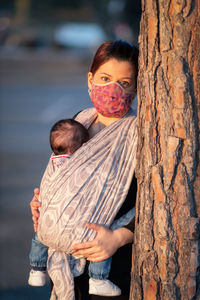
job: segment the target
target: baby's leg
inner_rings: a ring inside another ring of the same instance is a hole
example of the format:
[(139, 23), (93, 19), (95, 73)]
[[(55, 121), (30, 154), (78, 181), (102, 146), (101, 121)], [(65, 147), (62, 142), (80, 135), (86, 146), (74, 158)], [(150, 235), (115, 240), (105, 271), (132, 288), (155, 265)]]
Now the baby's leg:
[(94, 262), (90, 262), (89, 267), (89, 277), (96, 279), (98, 279), (102, 280), (103, 279), (107, 279), (109, 275), (111, 267), (112, 258), (110, 258), (103, 261), (95, 263)]
[(32, 238), (31, 250), (29, 255), (31, 270), (29, 275), (29, 279), (28, 281), (30, 285), (37, 286), (41, 286), (45, 285), (46, 281), (46, 267), (48, 255), (48, 247), (42, 244), (38, 238), (36, 233), (33, 239)]

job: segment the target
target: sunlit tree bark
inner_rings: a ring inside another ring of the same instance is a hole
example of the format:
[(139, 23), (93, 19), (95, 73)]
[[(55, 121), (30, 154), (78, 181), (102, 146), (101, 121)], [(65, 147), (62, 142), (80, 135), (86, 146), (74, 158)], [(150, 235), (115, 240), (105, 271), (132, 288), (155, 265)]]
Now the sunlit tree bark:
[(199, 248), (199, 239), (200, 227), (199, 223), (200, 211), (200, 152), (199, 147), (200, 111), (200, 67), (200, 22), (199, 18), (200, 4), (199, 0), (142, 0), (142, 13), (139, 42), (140, 54), (138, 92), (138, 127), (139, 133), (137, 177), (138, 181), (138, 193), (136, 219), (135, 239), (133, 249), (133, 262), (131, 292), (130, 299), (138, 300), (142, 299), (149, 300), (159, 299), (168, 300), (180, 299), (184, 300), (193, 299), (200, 299)]

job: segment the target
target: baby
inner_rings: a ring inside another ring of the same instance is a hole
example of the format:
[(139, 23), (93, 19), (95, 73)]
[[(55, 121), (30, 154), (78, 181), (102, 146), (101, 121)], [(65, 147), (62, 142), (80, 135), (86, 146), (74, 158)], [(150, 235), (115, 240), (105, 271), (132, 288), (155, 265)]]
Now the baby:
[[(59, 168), (64, 164), (65, 160), (70, 158), (76, 150), (89, 140), (89, 134), (86, 128), (80, 123), (72, 119), (65, 119), (61, 120), (54, 124), (50, 132), (50, 144), (54, 154), (50, 158), (54, 164), (55, 168)], [(90, 263), (89, 270), (89, 274), (90, 278), (89, 283), (89, 293), (99, 295), (114, 296), (121, 294), (121, 290), (117, 286), (107, 279), (109, 275), (111, 260), (109, 259), (99, 263)], [(46, 266), (48, 254), (48, 247), (42, 244), (39, 240), (36, 233), (34, 238), (32, 240), (32, 244), (30, 254), (29, 256), (31, 269), (28, 281), (29, 285), (36, 286), (41, 286), (45, 285), (46, 281)], [(102, 274), (106, 275), (102, 278)], [(94, 279), (92, 277), (94, 273)]]

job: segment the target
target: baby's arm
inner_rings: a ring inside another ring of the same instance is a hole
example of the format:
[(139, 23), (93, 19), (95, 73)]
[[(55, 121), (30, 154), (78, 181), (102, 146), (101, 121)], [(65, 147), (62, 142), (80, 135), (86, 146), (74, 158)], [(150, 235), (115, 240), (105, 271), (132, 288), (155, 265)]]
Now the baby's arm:
[(132, 221), (135, 216), (135, 207), (134, 207), (121, 217), (113, 222), (110, 227), (111, 230), (114, 230), (124, 226), (128, 224)]

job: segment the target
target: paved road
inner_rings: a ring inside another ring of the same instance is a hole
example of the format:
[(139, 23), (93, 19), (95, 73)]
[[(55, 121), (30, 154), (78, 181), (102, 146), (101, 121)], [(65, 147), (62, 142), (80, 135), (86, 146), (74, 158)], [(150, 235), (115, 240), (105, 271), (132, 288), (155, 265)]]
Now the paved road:
[(44, 300), (49, 298), (49, 286), (42, 288), (35, 288), (28, 286), (27, 281), (29, 269), (28, 256), (31, 238), (33, 234), (31, 218), (29, 207), (29, 202), (32, 197), (33, 188), (39, 186), (41, 176), (48, 159), (50, 152), (48, 141), (49, 129), (56, 120), (66, 117), (70, 117), (78, 111), (91, 105), (87, 92), (86, 76), (88, 67), (87, 57), (72, 55), (68, 56), (64, 53), (58, 54), (43, 52), (36, 53), (17, 51), (12, 53), (6, 52), (0, 52), (0, 246), (0, 299), (12, 300), (17, 299), (21, 300), (25, 299)]

